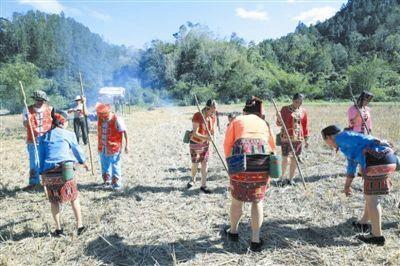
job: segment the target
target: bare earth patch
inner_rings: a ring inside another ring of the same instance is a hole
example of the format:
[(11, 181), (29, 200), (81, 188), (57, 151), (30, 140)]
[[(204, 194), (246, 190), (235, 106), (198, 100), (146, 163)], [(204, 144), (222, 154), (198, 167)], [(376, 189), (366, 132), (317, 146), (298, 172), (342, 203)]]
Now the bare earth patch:
[[(182, 143), (184, 131), (191, 127), (191, 117), (196, 107), (172, 107), (157, 109), (153, 111), (135, 111), (125, 116), (130, 138), (130, 153), (122, 156), (125, 189), (121, 194), (99, 188), (100, 178), (98, 157), (96, 151), (96, 134), (92, 132), (91, 137), (97, 175), (92, 176), (81, 169), (76, 171), (84, 220), (90, 229), (83, 235), (77, 238), (71, 207), (67, 204), (63, 206), (62, 221), (68, 234), (66, 238), (53, 238), (48, 234), (55, 229), (48, 204), (42, 191), (31, 193), (23, 192), (18, 189), (26, 184), (28, 175), (28, 159), (24, 141), (25, 132), (21, 127), (20, 116), (1, 116), (0, 171), (0, 265), (99, 265), (103, 264), (126, 265), (169, 265), (174, 264), (201, 265), (312, 265), (316, 264), (335, 265), (369, 265), (376, 264), (399, 265), (400, 259), (399, 194), (399, 172), (395, 176), (393, 193), (383, 199), (383, 225), (387, 243), (385, 247), (374, 247), (357, 242), (350, 222), (361, 214), (363, 206), (362, 182), (360, 178), (354, 183), (355, 195), (347, 199), (341, 192), (344, 184), (345, 161), (342, 155), (333, 152), (323, 145), (319, 132), (324, 126), (335, 123), (345, 126), (347, 105), (315, 106), (307, 107), (311, 118), (311, 148), (304, 153), (302, 167), (306, 176), (308, 192), (301, 186), (290, 188), (279, 188), (272, 186), (268, 192), (264, 207), (265, 218), (262, 234), (266, 241), (263, 252), (257, 255), (247, 250), (250, 234), (249, 215), (250, 211), (247, 205), (240, 229), (240, 242), (233, 245), (220, 236), (221, 229), (228, 221), (229, 195), (227, 191), (228, 179), (215, 153), (211, 156), (208, 186), (214, 191), (211, 195), (199, 194), (199, 183), (192, 190), (185, 189), (190, 175), (190, 159), (188, 146)], [(400, 148), (400, 135), (398, 123), (399, 105), (374, 105), (373, 109), (374, 135), (392, 141)], [(225, 116), (221, 121), (222, 134), (217, 135), (218, 145), (222, 151), (223, 134), (228, 120)], [(268, 105), (266, 118), (273, 124), (275, 112)], [(221, 106), (221, 111), (241, 111), (233, 106)]]

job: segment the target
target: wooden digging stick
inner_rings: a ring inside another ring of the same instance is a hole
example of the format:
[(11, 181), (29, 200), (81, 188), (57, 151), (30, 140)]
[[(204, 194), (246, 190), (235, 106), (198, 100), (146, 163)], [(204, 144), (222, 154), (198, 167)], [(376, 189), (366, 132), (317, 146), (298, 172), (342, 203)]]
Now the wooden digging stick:
[[(35, 135), (34, 134), (33, 128), (29, 117), (29, 111), (28, 106), (26, 100), (26, 96), (23, 85), (21, 81), (19, 81), (20, 86), (22, 95), (23, 97), (23, 102), (27, 111), (27, 115), (28, 115), (27, 121), (32, 138), (34, 146), (35, 154), (35, 163), (40, 164), (39, 157), (38, 149)], [(43, 186), (46, 199), (48, 199), (48, 194), (46, 186), (45, 185)]]
[(305, 190), (307, 190), (304, 177), (300, 166), (298, 158), (294, 149), (294, 147), (290, 138), (288, 130), (278, 109), (274, 99), (271, 97), (269, 97), (270, 101), (272, 102), (275, 109), (277, 113), (279, 119), (284, 129), (285, 133), (288, 138), (291, 149), (293, 153), (298, 170), (302, 180), (302, 184), (303, 184)]
[(87, 138), (89, 150), (90, 159), (91, 167), (91, 171), (92, 175), (95, 176), (95, 177), (95, 181), (97, 181), (97, 179), (96, 177), (94, 173), (93, 161), (92, 157), (92, 153), (90, 141), (90, 137), (89, 127), (86, 110), (86, 103), (84, 100), (84, 91), (81, 73), (79, 71), (80, 83), (81, 87), (80, 88), (82, 103), (82, 107), (85, 120), (85, 124), (87, 132)]
[(214, 148), (218, 155), (220, 159), (222, 164), (223, 164), (225, 170), (228, 174), (229, 176), (229, 172), (227, 167), (213, 139), (209, 129), (207, 125), (207, 122), (199, 106), (199, 103), (196, 95), (194, 95), (197, 108), (202, 117), (206, 129), (208, 134), (211, 138), (211, 143), (213, 144)]

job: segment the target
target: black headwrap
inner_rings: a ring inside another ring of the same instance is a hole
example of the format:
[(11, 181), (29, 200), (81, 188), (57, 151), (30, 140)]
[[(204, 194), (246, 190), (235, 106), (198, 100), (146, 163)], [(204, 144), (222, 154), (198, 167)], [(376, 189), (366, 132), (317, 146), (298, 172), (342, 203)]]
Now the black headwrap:
[(367, 91), (363, 91), (360, 95), (357, 100), (357, 106), (361, 108), (363, 104), (363, 102), (366, 98), (369, 101), (371, 101), (373, 97), (373, 94)]
[(299, 99), (303, 100), (305, 97), (303, 94), (299, 93), (295, 93), (293, 97), (293, 100), (298, 100)]
[(324, 140), (329, 136), (335, 135), (342, 131), (341, 128), (335, 125), (331, 125), (327, 127), (322, 130), (321, 133)]
[(244, 112), (251, 114), (255, 114), (259, 116), (261, 116), (262, 110), (262, 100), (261, 100), (258, 98), (253, 96), (252, 98), (247, 100), (244, 108), (243, 111)]

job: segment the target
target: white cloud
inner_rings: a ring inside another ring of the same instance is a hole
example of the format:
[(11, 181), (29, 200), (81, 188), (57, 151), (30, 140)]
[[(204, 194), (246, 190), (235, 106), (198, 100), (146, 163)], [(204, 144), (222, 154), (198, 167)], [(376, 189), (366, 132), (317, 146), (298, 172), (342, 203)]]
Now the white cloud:
[(110, 15), (99, 12), (98, 11), (89, 9), (88, 11), (90, 16), (94, 18), (102, 21), (107, 22), (112, 20), (112, 17)]
[(102, 21), (107, 22), (111, 20), (112, 18), (110, 15), (102, 13), (92, 9), (86, 8), (79, 9), (77, 8), (64, 6), (60, 1), (54, 0), (19, 0), (20, 4), (32, 6), (33, 8), (47, 13), (58, 14), (62, 12), (68, 13), (70, 15), (79, 17), (84, 15), (88, 15), (93, 18)]
[(314, 24), (318, 21), (322, 22), (323, 21), (331, 17), (335, 14), (337, 10), (335, 8), (328, 6), (320, 8), (314, 8), (304, 12), (302, 12), (297, 16), (292, 19), (294, 20), (301, 21), (307, 24)]
[(268, 17), (267, 12), (260, 10), (247, 10), (243, 8), (237, 8), (236, 11), (236, 15), (241, 18), (248, 19), (264, 21), (268, 19)]
[(65, 10), (65, 8), (59, 1), (55, 0), (45, 0), (47, 1), (39, 0), (19, 0), (19, 2), (20, 4), (29, 5), (38, 10), (48, 13), (59, 13)]

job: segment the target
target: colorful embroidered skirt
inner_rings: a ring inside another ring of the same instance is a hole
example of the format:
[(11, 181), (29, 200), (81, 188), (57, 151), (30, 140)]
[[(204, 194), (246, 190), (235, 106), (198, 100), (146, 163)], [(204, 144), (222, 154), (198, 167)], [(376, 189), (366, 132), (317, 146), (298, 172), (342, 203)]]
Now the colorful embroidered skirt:
[[(283, 156), (289, 156), (289, 155), (293, 154), (291, 147), (289, 142), (281, 142), (282, 157)], [(297, 156), (301, 155), (302, 149), (302, 142), (296, 141), (297, 142), (293, 142), (293, 147), (295, 151), (296, 156)]]
[(78, 192), (76, 183), (74, 179), (64, 182), (62, 178), (62, 169), (63, 168), (59, 167), (42, 174), (43, 185), (46, 186), (49, 199), (50, 202), (54, 203), (58, 202), (59, 203), (63, 203), (76, 200), (78, 196)]
[(209, 157), (209, 142), (201, 143), (197, 143), (192, 141), (191, 140), (189, 145), (191, 158), (192, 163), (199, 163), (204, 161), (207, 162)]
[[(267, 172), (253, 172), (243, 172), (241, 173), (230, 174), (230, 189), (232, 197), (239, 201), (248, 202), (257, 202), (261, 201), (265, 198), (265, 194), (268, 188), (269, 183), (270, 179)], [(240, 139), (235, 142), (232, 151), (232, 155), (239, 154), (259, 154), (267, 152), (267, 144), (265, 141), (256, 139)]]
[(364, 172), (364, 195), (385, 195), (389, 194), (392, 186), (391, 177), (396, 170), (396, 157), (390, 149), (382, 152), (378, 152), (371, 150), (365, 150), (366, 162), (367, 167)]

